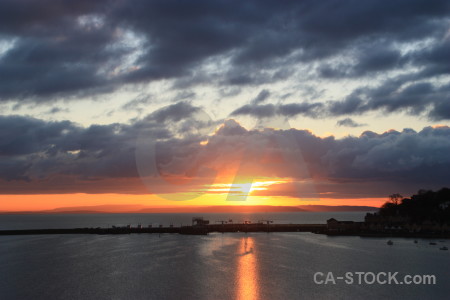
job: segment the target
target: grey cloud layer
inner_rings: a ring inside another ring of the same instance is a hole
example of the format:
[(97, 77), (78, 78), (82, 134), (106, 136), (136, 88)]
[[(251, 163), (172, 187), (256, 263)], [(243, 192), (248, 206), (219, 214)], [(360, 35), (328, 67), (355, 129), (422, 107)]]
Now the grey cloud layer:
[[(301, 64), (310, 68), (309, 76), (331, 81), (346, 78), (366, 78), (407, 68), (413, 70), (407, 75), (391, 75), (381, 80), (377, 88), (360, 87), (347, 97), (326, 108), (330, 115), (358, 114), (372, 110), (424, 112), (432, 119), (449, 119), (448, 88), (435, 83), (437, 79), (450, 74), (448, 56), (450, 45), (448, 33), (450, 6), (449, 1), (441, 0), (353, 1), (328, 0), (324, 1), (224, 1), (220, 0), (186, 1), (165, 0), (157, 1), (63, 1), (4, 0), (0, 4), (0, 38), (9, 48), (0, 58), (0, 99), (6, 101), (16, 100), (43, 101), (112, 92), (126, 84), (144, 83), (161, 79), (176, 79), (174, 88), (207, 83), (223, 88), (229, 86), (256, 85), (296, 78), (296, 65)], [(426, 47), (401, 52), (402, 45), (419, 42), (428, 39)], [(305, 114), (310, 108), (292, 107), (292, 112), (283, 112), (283, 107), (278, 107), (278, 114)], [(211, 71), (204, 71), (202, 64), (224, 62), (225, 66)], [(256, 108), (250, 113), (258, 115), (274, 108)], [(253, 104), (261, 104), (269, 95), (262, 93)], [(320, 102), (327, 104), (327, 98)]]
[[(231, 119), (227, 121), (213, 135), (208, 137), (214, 126), (201, 118), (201, 110), (184, 103), (178, 103), (165, 108), (129, 125), (122, 124), (96, 125), (85, 128), (70, 122), (51, 122), (20, 116), (0, 116), (0, 185), (3, 193), (62, 192), (90, 192), (79, 187), (81, 183), (94, 182), (97, 187), (96, 192), (121, 192), (123, 187), (116, 184), (123, 179), (139, 181), (135, 158), (136, 142), (139, 135), (144, 133), (146, 138), (157, 143), (156, 160), (160, 174), (186, 177), (213, 176), (214, 172), (201, 173), (202, 168), (220, 172), (232, 167), (241, 167), (242, 175), (264, 177), (288, 177), (298, 180), (312, 179), (319, 187), (325, 185), (339, 197), (341, 183), (349, 186), (345, 193), (372, 196), (383, 186), (402, 185), (408, 193), (420, 188), (448, 186), (450, 175), (450, 127), (427, 127), (419, 132), (406, 129), (401, 132), (392, 131), (381, 134), (367, 131), (360, 136), (337, 139), (332, 137), (320, 138), (305, 130), (247, 130)], [(67, 178), (64, 187), (55, 190), (48, 179), (57, 177)], [(206, 126), (208, 130), (192, 132), (192, 128), (201, 128)], [(209, 139), (206, 145), (201, 144), (205, 139)]]

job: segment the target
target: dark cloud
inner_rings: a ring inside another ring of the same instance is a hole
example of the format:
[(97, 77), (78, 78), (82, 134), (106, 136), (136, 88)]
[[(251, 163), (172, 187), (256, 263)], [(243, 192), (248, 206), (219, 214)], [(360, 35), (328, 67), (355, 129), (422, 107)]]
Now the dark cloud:
[[(73, 3), (69, 1), (57, 1), (46, 4), (33, 1), (2, 1), (0, 21), (0, 36), (11, 43), (13, 47), (0, 58), (0, 99), (4, 100), (15, 99), (29, 99), (43, 101), (51, 100), (58, 96), (83, 95), (93, 93), (112, 91), (111, 83), (105, 74), (100, 74), (100, 70), (113, 58), (117, 59), (126, 49), (119, 49), (112, 51), (105, 46), (116, 41), (114, 29), (107, 26), (85, 26), (80, 23), (80, 17), (97, 13), (104, 9), (102, 1), (94, 4), (84, 1)], [(50, 8), (45, 8), (47, 4)]]
[(0, 119), (1, 136), (0, 143), (0, 155), (4, 156), (19, 155), (27, 155), (32, 153), (49, 151), (55, 146), (57, 141), (63, 142), (58, 145), (62, 147), (66, 150), (75, 150), (70, 148), (68, 141), (63, 141), (65, 136), (70, 133), (78, 133), (78, 128), (68, 121), (58, 122), (45, 122), (45, 121), (32, 118), (17, 116), (2, 116)]
[[(247, 130), (233, 120), (226, 121), (214, 134), (210, 135), (216, 124), (208, 124), (201, 114), (201, 109), (182, 103), (177, 103), (130, 124), (93, 125), (85, 128), (70, 122), (48, 122), (28, 117), (12, 116), (0, 116), (0, 128), (9, 128), (0, 132), (0, 184), (3, 193), (120, 192), (145, 193), (136, 166), (143, 162), (136, 159), (136, 149), (143, 146), (137, 142), (143, 139), (155, 147), (154, 158), (156, 169), (150, 175), (155, 181), (158, 176), (199, 179), (188, 188), (201, 189), (201, 182), (209, 182), (215, 174), (229, 175), (236, 171), (242, 176), (290, 178), (299, 182), (307, 181), (320, 190), (336, 193), (332, 197), (365, 197), (378, 196), (383, 188), (401, 187), (406, 194), (421, 188), (433, 188), (449, 185), (450, 161), (448, 155), (450, 148), (450, 127), (427, 127), (419, 132), (408, 129), (401, 131), (390, 131), (380, 134), (368, 131), (357, 137), (346, 137), (338, 140), (333, 137), (321, 138), (306, 130), (289, 129), (285, 130)], [(154, 184), (169, 193), (167, 185), (159, 185)], [(174, 185), (171, 192), (178, 191), (180, 186)], [(197, 125), (198, 131), (191, 131)], [(180, 187), (186, 193), (186, 186)]]
[(417, 72), (417, 78), (427, 78), (431, 77), (450, 73), (450, 65), (446, 57), (450, 50), (450, 41), (448, 37), (435, 43), (431, 46), (421, 50), (413, 52), (410, 56), (411, 61), (417, 66), (422, 67), (421, 71)]
[(220, 85), (243, 86), (255, 86), (273, 83), (289, 79), (294, 73), (292, 66), (289, 66), (288, 63), (281, 63), (277, 67), (261, 66), (252, 66), (232, 65), (231, 69), (223, 75), (219, 81), (218, 81)]
[(0, 3), (0, 9), (1, 31), (5, 33), (22, 34), (37, 34), (45, 32), (48, 28), (45, 26), (54, 25), (62, 25), (63, 19), (70, 19), (82, 15), (95, 13), (106, 9), (107, 1), (97, 1), (93, 2), (88, 0), (81, 0), (76, 2), (65, 0), (45, 0), (38, 2), (31, 0), (5, 0)]
[(267, 99), (268, 99), (270, 95), (270, 91), (264, 89), (259, 92), (259, 94), (250, 102), (253, 104), (259, 104), (263, 102)]
[(369, 52), (366, 50), (359, 54), (359, 59), (358, 64), (355, 69), (357, 75), (361, 75), (367, 72), (372, 71), (381, 71), (396, 68), (400, 60), (401, 56), (400, 52), (397, 50), (381, 48), (371, 48)]
[(390, 93), (383, 94), (377, 97), (377, 90), (369, 92), (369, 99), (367, 107), (369, 109), (376, 109), (383, 108), (388, 111), (397, 111), (397, 110), (410, 108), (417, 109), (423, 109), (430, 102), (426, 100), (432, 93), (434, 88), (432, 84), (428, 83), (414, 83), (402, 89), (396, 90)]
[(381, 134), (367, 132), (358, 137), (349, 137), (338, 139), (332, 137), (320, 138), (305, 130), (277, 130), (247, 131), (233, 122), (229, 122), (210, 138), (205, 148), (203, 161), (208, 162), (219, 170), (240, 162), (245, 165), (237, 168), (242, 171), (241, 176), (276, 177), (284, 178), (288, 177), (299, 180), (308, 180), (318, 187), (319, 191), (336, 193), (333, 197), (339, 198), (344, 194), (353, 197), (385, 196), (386, 191), (397, 187), (409, 193), (414, 192), (420, 186), (435, 188), (448, 185), (450, 161), (447, 154), (450, 149), (450, 128), (446, 127), (434, 128), (428, 127), (419, 132), (408, 129), (401, 131), (389, 131)]
[(429, 114), (429, 117), (434, 120), (450, 120), (450, 101), (449, 97), (438, 100), (434, 105), (432, 109)]
[(70, 111), (68, 108), (54, 107), (51, 108), (45, 113), (50, 114), (56, 114), (62, 112), (66, 112), (66, 113)]
[(124, 110), (138, 110), (138, 111), (142, 110), (142, 106), (150, 104), (151, 100), (152, 100), (152, 96), (147, 94), (141, 94), (137, 96), (137, 97), (130, 101), (124, 104), (121, 108)]
[(357, 78), (368, 75), (372, 75), (377, 72), (382, 72), (397, 69), (402, 66), (407, 62), (407, 59), (402, 56), (399, 51), (382, 44), (370, 45), (357, 45), (358, 48), (353, 50), (354, 54), (353, 61), (349, 63), (345, 63), (341, 62), (333, 64), (325, 63), (318, 68), (318, 76), (330, 79), (353, 78)]
[(12, 159), (8, 158), (6, 160), (3, 156), (0, 160), (0, 176), (1, 180), (7, 184), (11, 181), (19, 181), (30, 182), (31, 180), (26, 174), (28, 169), (31, 167), (31, 164), (24, 160), (19, 158)]
[(281, 104), (277, 105), (271, 104), (260, 105), (254, 104), (245, 105), (237, 109), (231, 113), (231, 116), (247, 115), (252, 116), (258, 118), (269, 118), (277, 116), (291, 117), (295, 116), (300, 115), (311, 117), (316, 117), (321, 114), (321, 110), (323, 107), (323, 103), (299, 103)]
[(316, 117), (321, 114), (321, 109), (323, 108), (323, 104), (321, 103), (291, 103), (289, 104), (283, 104), (278, 106), (278, 112), (280, 115), (287, 116), (293, 116), (302, 115), (312, 117)]
[(408, 74), (407, 79), (399, 78), (391, 80), (387, 80), (378, 86), (369, 88), (359, 88), (342, 100), (338, 101), (328, 102), (327, 109), (331, 115), (335, 116), (357, 114), (378, 110), (390, 113), (393, 112), (406, 112), (412, 115), (424, 115), (433, 120), (440, 120), (449, 119), (446, 108), (448, 100), (448, 85), (438, 85), (428, 82), (420, 82), (410, 81)]
[[(397, 70), (406, 64), (417, 67), (415, 77), (428, 78), (449, 73), (447, 60), (448, 42), (441, 39), (448, 30), (447, 18), (450, 10), (448, 1), (400, 0), (383, 3), (376, 1), (345, 1), (325, 0), (319, 4), (313, 1), (286, 1), (282, 3), (271, 1), (237, 1), (205, 0), (188, 3), (184, 1), (114, 1), (110, 0), (94, 1), (17, 1), (7, 0), (0, 3), (0, 38), (12, 45), (0, 58), (0, 99), (6, 101), (13, 100), (46, 101), (112, 92), (126, 84), (144, 83), (162, 79), (176, 79), (173, 88), (186, 88), (197, 84), (236, 85), (260, 85), (296, 77), (296, 64), (308, 65), (320, 59), (333, 59), (336, 63), (323, 64), (317, 69), (319, 76), (329, 78), (354, 77)], [(424, 49), (401, 53), (402, 44), (420, 41), (426, 38), (432, 42)], [(343, 63), (341, 58), (352, 52), (352, 63)], [(205, 70), (202, 65), (215, 62), (219, 67)]]
[(183, 102), (179, 102), (175, 104), (167, 107), (166, 107), (155, 112), (150, 115), (149, 118), (153, 119), (160, 123), (171, 121), (176, 122), (188, 117), (199, 110), (199, 109), (187, 103)]
[(333, 115), (338, 115), (353, 114), (360, 113), (365, 110), (363, 110), (363, 100), (359, 97), (360, 96), (356, 93), (350, 95), (343, 100), (342, 101), (338, 101), (330, 102), (328, 106), (329, 112)]
[[(64, 184), (68, 192), (76, 192), (80, 182), (96, 180), (104, 191), (107, 187), (114, 191), (114, 184), (103, 186), (103, 181), (114, 179), (138, 179), (138, 173), (136, 167), (135, 153), (138, 136), (144, 134), (146, 139), (157, 142), (169, 139), (176, 145), (177, 137), (182, 138), (186, 126), (190, 131), (192, 123), (187, 126), (184, 124), (193, 118), (190, 116), (200, 110), (185, 103), (178, 103), (157, 111), (143, 119), (135, 121), (132, 125), (119, 124), (101, 125), (94, 125), (84, 128), (69, 121), (57, 122), (48, 122), (28, 117), (18, 116), (0, 116), (0, 128), (5, 129), (0, 131), (0, 149), (1, 181), (21, 181), (34, 182), (21, 187), (24, 189), (28, 186), (36, 188), (35, 182), (44, 180), (44, 184), (53, 177), (62, 176), (66, 178)], [(163, 151), (158, 158), (164, 163), (163, 155), (168, 155)], [(199, 142), (198, 138), (184, 144)], [(190, 137), (195, 137), (191, 133), (186, 131)], [(180, 123), (179, 127), (173, 126)], [(52, 193), (60, 189), (55, 189)]]
[(354, 121), (353, 119), (349, 118), (344, 118), (346, 119), (338, 120), (336, 124), (337, 126), (350, 127), (361, 127), (367, 125), (365, 124), (361, 124)]
[(277, 113), (277, 109), (275, 105), (271, 104), (260, 105), (256, 105), (248, 104), (250, 105), (245, 105), (235, 110), (231, 113), (231, 116), (246, 115), (255, 116), (253, 117), (262, 118), (267, 118), (275, 116)]

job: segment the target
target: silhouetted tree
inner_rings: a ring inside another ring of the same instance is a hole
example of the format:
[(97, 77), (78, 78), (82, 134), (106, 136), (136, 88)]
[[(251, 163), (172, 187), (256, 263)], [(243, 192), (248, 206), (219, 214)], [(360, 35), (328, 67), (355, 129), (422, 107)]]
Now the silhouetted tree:
[(450, 225), (450, 188), (443, 188), (440, 190), (435, 192), (430, 190), (420, 190), (417, 194), (413, 195), (409, 198), (404, 198), (399, 194), (393, 194), (389, 196), (389, 201), (383, 204), (378, 213), (383, 216), (394, 216), (399, 215), (407, 217), (413, 222), (421, 223), (426, 220), (433, 221), (440, 223), (446, 223)]
[(392, 203), (396, 205), (399, 205), (401, 200), (403, 199), (403, 196), (400, 194), (396, 193), (391, 195), (390, 194), (389, 198), (391, 202)]

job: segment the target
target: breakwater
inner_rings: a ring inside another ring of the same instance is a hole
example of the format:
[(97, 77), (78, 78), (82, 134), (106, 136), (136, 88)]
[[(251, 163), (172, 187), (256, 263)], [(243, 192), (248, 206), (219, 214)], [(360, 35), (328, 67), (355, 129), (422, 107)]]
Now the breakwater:
[(36, 229), (14, 230), (0, 230), (0, 235), (30, 235), (53, 234), (136, 234), (155, 233), (159, 234), (164, 233), (201, 235), (213, 232), (300, 232), (304, 232), (325, 233), (327, 224), (274, 224), (254, 223), (252, 224), (212, 224), (199, 226), (195, 225), (193, 226), (145, 227), (138, 226), (138, 227), (127, 226), (123, 227), (98, 228), (83, 228), (61, 229)]

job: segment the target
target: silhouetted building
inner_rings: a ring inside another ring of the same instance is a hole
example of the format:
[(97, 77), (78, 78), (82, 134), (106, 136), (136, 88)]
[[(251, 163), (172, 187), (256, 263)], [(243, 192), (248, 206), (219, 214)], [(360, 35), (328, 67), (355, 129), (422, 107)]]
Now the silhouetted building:
[(327, 220), (327, 230), (330, 231), (335, 231), (339, 232), (346, 231), (357, 231), (361, 229), (363, 222), (345, 221), (339, 221), (333, 218), (330, 218), (332, 219)]
[(202, 226), (207, 225), (209, 224), (209, 220), (204, 220), (203, 217), (193, 217), (192, 220), (192, 226)]

